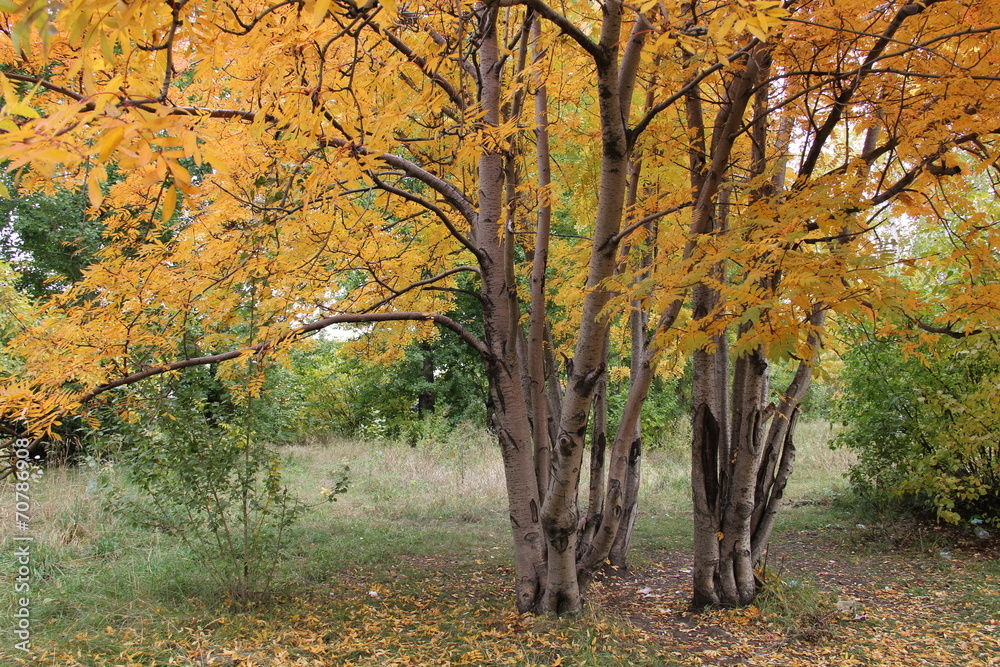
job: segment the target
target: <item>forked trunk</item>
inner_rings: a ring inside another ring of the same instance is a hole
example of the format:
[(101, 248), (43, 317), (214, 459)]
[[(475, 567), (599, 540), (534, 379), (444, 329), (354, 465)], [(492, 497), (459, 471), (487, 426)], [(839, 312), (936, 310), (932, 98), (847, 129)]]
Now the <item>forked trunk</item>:
[[(518, 350), (519, 310), (515, 283), (511, 278), (508, 258), (511, 235), (499, 235), (503, 203), (505, 172), (504, 160), (501, 152), (483, 152), (479, 162), (479, 206), (473, 229), (473, 239), (480, 255), (484, 333), (484, 341), (490, 354), (485, 363), (492, 406), (492, 422), (502, 452), (514, 548), (517, 609), (523, 612), (537, 612), (546, 586), (545, 547), (540, 520), (541, 503), (535, 467), (533, 444), (526, 393)], [(484, 122), (495, 125), (499, 124), (500, 77), (495, 8), (485, 8), (480, 16), (482, 41), (479, 52)]]

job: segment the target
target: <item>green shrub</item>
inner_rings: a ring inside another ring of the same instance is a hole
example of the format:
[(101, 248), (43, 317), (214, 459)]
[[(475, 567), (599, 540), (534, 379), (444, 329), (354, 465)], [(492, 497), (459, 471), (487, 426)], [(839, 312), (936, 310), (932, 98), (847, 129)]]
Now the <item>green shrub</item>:
[[(321, 340), (312, 350), (298, 354), (293, 360), (292, 371), (300, 408), (296, 416), (295, 428), (300, 435), (335, 434), (372, 440), (397, 439), (415, 442), (426, 431), (467, 422), (486, 424), (486, 386), (480, 362), (473, 360), (459, 342), (446, 335), (432, 345), (414, 343), (407, 347), (402, 358), (386, 365), (358, 356), (356, 345)], [(421, 396), (433, 394), (434, 410), (420, 409)], [(428, 382), (425, 361), (432, 367), (433, 380)]]
[[(641, 413), (642, 433), (644, 444), (651, 449), (665, 448), (670, 449), (675, 443), (680, 422), (690, 422), (690, 377), (685, 374), (674, 377), (656, 377), (651, 385), (647, 399), (643, 405)], [(608, 402), (608, 422), (612, 435), (618, 423), (627, 399), (628, 385), (626, 380), (609, 383)]]
[[(225, 592), (234, 607), (243, 607), (269, 590), (276, 568), (288, 543), (290, 527), (308, 507), (290, 494), (281, 479), (281, 458), (271, 447), (265, 433), (258, 431), (253, 399), (248, 408), (229, 404), (225, 421), (219, 422), (207, 409), (196, 384), (178, 384), (167, 402), (169, 409), (145, 429), (145, 439), (124, 455), (130, 480), (141, 494), (116, 489), (115, 502), (134, 521), (179, 537), (200, 557), (207, 575)], [(324, 492), (330, 501), (346, 489), (346, 473)]]
[(903, 340), (874, 337), (860, 338), (844, 356), (843, 389), (836, 408), (836, 417), (846, 425), (836, 442), (855, 451), (860, 459), (850, 475), (854, 488), (875, 502), (899, 507), (899, 501), (928, 509), (947, 522), (976, 519), (1000, 524), (1000, 409), (1000, 361), (995, 340), (984, 334), (960, 340), (925, 341), (918, 346)]

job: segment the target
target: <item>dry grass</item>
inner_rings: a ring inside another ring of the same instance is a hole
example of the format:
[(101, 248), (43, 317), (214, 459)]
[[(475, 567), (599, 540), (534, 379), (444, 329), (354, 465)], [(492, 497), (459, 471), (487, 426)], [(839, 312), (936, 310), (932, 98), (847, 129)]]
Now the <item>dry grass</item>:
[[(311, 591), (326, 585), (336, 590), (363, 573), (414, 572), (418, 583), (426, 569), (472, 562), (500, 577), (510, 568), (509, 529), (502, 462), (495, 440), (482, 430), (458, 429), (440, 440), (415, 447), (392, 442), (363, 443), (338, 438), (282, 448), (285, 477), (293, 493), (316, 506), (295, 529), (291, 548), (279, 565), (279, 591)], [(73, 468), (55, 468), (31, 483), (34, 576), (33, 611), (40, 620), (32, 637), (41, 646), (59, 647), (66, 637), (89, 637), (76, 643), (93, 651), (118, 650), (119, 635), (150, 646), (183, 619), (206, 614), (217, 594), (205, 579), (198, 556), (176, 538), (138, 526), (107, 508), (102, 481), (121, 484), (124, 476), (113, 465), (95, 463)], [(686, 425), (680, 422), (670, 444), (645, 453), (642, 495), (633, 556), (641, 567), (645, 553), (686, 549), (690, 540), (690, 485)], [(792, 481), (792, 498), (810, 497), (841, 488), (850, 457), (825, 449), (830, 429), (824, 424), (803, 423), (799, 435), (799, 468)], [(322, 503), (321, 488), (332, 488), (346, 464), (350, 469), (350, 489), (334, 503)], [(11, 503), (0, 504), (0, 521), (10, 526)], [(12, 596), (3, 596), (0, 616), (9, 617)], [(0, 538), (0, 548), (12, 549), (8, 534)], [(505, 610), (509, 600), (502, 595), (495, 603)], [(9, 570), (0, 586), (11, 589)], [(587, 479), (580, 488), (585, 502)]]
[(470, 432), (468, 439), (431, 447), (412, 447), (403, 443), (385, 442), (362, 444), (342, 439), (330, 439), (317, 446), (291, 446), (281, 449), (287, 460), (290, 488), (302, 498), (315, 497), (323, 487), (328, 488), (345, 465), (349, 467), (350, 490), (339, 499), (336, 512), (417, 516), (439, 516), (452, 512), (493, 512), (505, 495), (505, 484), (499, 451), (489, 435), (481, 432)]
[[(123, 519), (105, 510), (105, 502), (99, 481), (101, 475), (115, 474), (111, 465), (94, 463), (90, 465), (84, 464), (77, 468), (58, 467), (45, 470), (30, 482), (30, 535), (33, 539), (33, 548), (43, 555), (52, 552), (69, 557), (68, 564), (74, 565), (91, 557), (94, 551), (105, 548), (104, 542), (117, 540), (125, 529)], [(0, 509), (0, 522), (12, 526), (12, 507), (5, 503)], [(7, 546), (9, 536), (5, 534), (0, 542), (0, 547)]]
[[(365, 443), (340, 438), (282, 448), (290, 490), (308, 502), (319, 501), (321, 488), (331, 488), (345, 465), (349, 466), (350, 490), (333, 506), (320, 506), (310, 523), (324, 523), (350, 517), (421, 520), (453, 518), (465, 523), (505, 514), (506, 494), (501, 457), (490, 434), (466, 428), (442, 443), (417, 447), (391, 442)], [(31, 534), (40, 545), (67, 553), (86, 547), (127, 530), (122, 518), (104, 510), (98, 482), (100, 475), (117, 476), (111, 465), (84, 464), (77, 468), (54, 468), (32, 483)], [(844, 475), (855, 458), (845, 450), (830, 450), (827, 444), (834, 431), (825, 421), (801, 422), (798, 429), (796, 467), (786, 495), (793, 501), (844, 490)], [(644, 457), (641, 503), (645, 514), (678, 513), (690, 510), (690, 481), (687, 452), (678, 446), (648, 451)], [(0, 522), (11, 525), (12, 505), (0, 504)], [(581, 489), (584, 494), (587, 484), (585, 465)], [(678, 439), (685, 437), (682, 423)], [(6, 534), (0, 543), (8, 547)]]
[(856, 460), (856, 455), (845, 449), (832, 450), (829, 444), (836, 432), (832, 424), (824, 420), (805, 421), (800, 419), (795, 435), (796, 452), (795, 469), (791, 478), (785, 496), (792, 501), (810, 499), (814, 499), (819, 496), (843, 492), (847, 487), (846, 475)]

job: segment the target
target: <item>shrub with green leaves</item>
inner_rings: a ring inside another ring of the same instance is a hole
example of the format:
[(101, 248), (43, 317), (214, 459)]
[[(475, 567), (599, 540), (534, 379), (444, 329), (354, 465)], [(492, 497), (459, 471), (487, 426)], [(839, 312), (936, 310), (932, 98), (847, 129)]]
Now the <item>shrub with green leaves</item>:
[(903, 340), (862, 335), (844, 356), (843, 389), (836, 408), (836, 417), (846, 425), (836, 442), (855, 451), (860, 458), (850, 476), (856, 489), (873, 500), (893, 499), (911, 501), (934, 512), (938, 518), (953, 523), (965, 520), (982, 520), (1000, 525), (1000, 358), (995, 338), (985, 333), (959, 340), (946, 339), (914, 345)]
[[(226, 422), (206, 417), (206, 406), (195, 385), (177, 383), (167, 401), (169, 408), (145, 431), (146, 439), (127, 455), (129, 477), (144, 494), (118, 496), (133, 518), (183, 539), (192, 550), (202, 555), (206, 573), (223, 589), (234, 607), (243, 607), (269, 590), (277, 566), (288, 543), (289, 528), (308, 507), (288, 492), (281, 479), (281, 457), (270, 447), (266, 433), (258, 432), (253, 408), (235, 406), (227, 410)], [(346, 489), (346, 471), (323, 493), (329, 502)]]
[[(651, 449), (670, 448), (676, 445), (678, 424), (690, 420), (690, 368), (684, 374), (667, 377), (657, 376), (654, 380), (649, 391), (648, 398), (643, 405), (641, 415), (643, 445)], [(616, 426), (627, 399), (627, 381), (620, 380), (610, 382), (607, 396), (609, 423)]]

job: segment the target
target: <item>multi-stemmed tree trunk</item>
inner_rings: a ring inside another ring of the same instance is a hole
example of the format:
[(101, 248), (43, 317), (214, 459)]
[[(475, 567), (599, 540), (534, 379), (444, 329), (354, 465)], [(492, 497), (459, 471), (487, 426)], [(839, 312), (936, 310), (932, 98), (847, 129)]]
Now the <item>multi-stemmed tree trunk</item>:
[[(792, 381), (775, 406), (771, 401), (769, 363), (759, 348), (736, 359), (731, 390), (729, 384), (730, 358), (724, 346), (710, 352), (699, 350), (694, 357), (694, 397), (692, 471), (695, 541), (693, 605), (698, 608), (710, 605), (746, 605), (754, 599), (758, 588), (755, 571), (768, 543), (786, 483), (792, 471), (795, 454), (793, 435), (802, 400), (810, 384), (813, 363), (801, 362)], [(823, 311), (816, 311), (815, 324), (821, 326)], [(818, 348), (818, 338), (811, 342)]]
[[(194, 229), (215, 202), (193, 200), (173, 239), (223, 238), (258, 263), (243, 260), (223, 278), (163, 307), (180, 313), (212, 313), (204, 294), (222, 284), (238, 295), (240, 281), (267, 275), (275, 322), (300, 321), (303, 304), (322, 304), (332, 314), (307, 326), (298, 325), (253, 349), (262, 355), (287, 339), (334, 324), (429, 320), (455, 331), (481, 355), (488, 380), (493, 426), (503, 455), (514, 549), (518, 609), (578, 614), (586, 586), (618, 541), (618, 558), (627, 551), (636, 493), (638, 410), (627, 414), (607, 450), (607, 465), (593, 468), (602, 484), (587, 531), (578, 496), (591, 404), (606, 371), (613, 288), (606, 284), (618, 268), (631, 152), (638, 135), (628, 127), (633, 95), (651, 24), (617, 0), (607, 0), (597, 17), (596, 37), (543, 2), (480, 2), (457, 11), (447, 3), (398, 16), (376, 3), (315, 4), (309, 17), (290, 3), (250, 3), (215, 13), (174, 2), (167, 14), (112, 5), (51, 14), (54, 35), (69, 24), (83, 44), (123, 44), (123, 55), (104, 48), (105, 67), (144, 89), (130, 92), (127, 84), (108, 92), (114, 107), (91, 105), (92, 61), (85, 61), (82, 81), (58, 81), (59, 71), (13, 75), (77, 106), (99, 137), (89, 159), (100, 164), (115, 159), (162, 166), (160, 195), (145, 204), (168, 227), (182, 195), (201, 196), (179, 158), (202, 159), (201, 143), (227, 142), (205, 182), (235, 208), (206, 235)], [(581, 294), (562, 378), (556, 374), (546, 282), (554, 273), (548, 249), (553, 202), (546, 68), (565, 57), (594, 74), (589, 81), (570, 76), (577, 97), (559, 100), (582, 108), (577, 123), (598, 137), (593, 204), (576, 207), (590, 220), (577, 223), (590, 240), (576, 248), (588, 256), (585, 284), (562, 287)], [(452, 319), (433, 313), (457, 272), (477, 275), (473, 289), (482, 304), (481, 340)], [(183, 62), (211, 63), (220, 50), (250, 57), (228, 91), (206, 75), (227, 77), (227, 70), (189, 68), (196, 82), (183, 93), (192, 106), (177, 105), (174, 76)], [(172, 361), (164, 358), (140, 371), (114, 373), (78, 398), (82, 401), (152, 375), (240, 356), (244, 351)], [(147, 269), (150, 276), (192, 263), (183, 257), (167, 259), (170, 246), (160, 246)], [(525, 208), (538, 210), (534, 247), (524, 242)], [(537, 173), (537, 202), (523, 203), (524, 176)], [(133, 348), (130, 328), (118, 339), (107, 338), (107, 350)], [(372, 78), (366, 68), (397, 72), (402, 86)], [(222, 164), (222, 155), (248, 157), (252, 163), (231, 171)], [(522, 252), (530, 253), (530, 291), (522, 293)], [(167, 153), (167, 137), (172, 131), (184, 136), (183, 152)], [(72, 109), (56, 107), (38, 125), (69, 118)], [(12, 30), (18, 40), (32, 36), (34, 23), (20, 22)], [(288, 60), (282, 64), (251, 58), (259, 49)], [(147, 133), (152, 109), (168, 120)], [(113, 313), (107, 308), (79, 316), (82, 323)], [(328, 270), (294, 277), (294, 266)], [(142, 257), (123, 255), (135, 274)], [(374, 200), (386, 218), (371, 223)], [(98, 205), (101, 192), (91, 179), (92, 204)], [(524, 139), (533, 124), (535, 145)], [(303, 252), (283, 266), (281, 257)], [(58, 417), (39, 409), (49, 424)], [(156, 349), (148, 336), (143, 349)]]
[[(967, 137), (931, 140), (916, 160), (887, 161), (872, 169), (880, 157), (893, 152), (900, 141), (899, 126), (886, 125), (882, 107), (894, 87), (905, 104), (906, 87), (891, 73), (881, 81), (877, 63), (906, 51), (885, 55), (890, 44), (933, 3), (901, 3), (877, 37), (855, 40), (832, 49), (836, 54), (852, 53), (862, 64), (847, 76), (818, 82), (807, 74), (802, 81), (771, 66), (774, 49), (760, 45), (749, 53), (746, 67), (731, 78), (717, 112), (709, 149), (702, 114), (703, 97), (689, 94), (686, 112), (689, 127), (692, 189), (696, 194), (693, 229), (734, 251), (703, 260), (705, 278), (692, 288), (692, 319), (702, 340), (693, 355), (692, 486), (695, 543), (693, 606), (744, 605), (754, 600), (759, 584), (755, 571), (765, 552), (795, 457), (794, 430), (819, 355), (827, 312), (832, 302), (852, 302), (869, 287), (848, 277), (852, 253), (863, 254), (859, 241), (878, 214), (871, 212), (903, 192), (926, 170), (933, 172), (934, 155), (951, 141), (963, 142)], [(826, 196), (826, 205), (798, 213), (789, 205), (812, 188), (826, 188), (837, 177), (857, 188), (851, 195)], [(824, 276), (806, 279), (816, 287), (809, 296), (799, 286), (787, 286), (797, 257), (809, 253), (828, 268)], [(799, 360), (789, 386), (771, 389), (770, 366), (777, 355)], [(794, 134), (804, 146), (792, 186), (786, 187), (789, 147)], [(790, 305), (798, 322), (793, 334), (761, 334), (780, 331)], [(740, 159), (733, 140), (744, 132), (751, 142)], [(740, 212), (733, 211), (729, 200), (734, 190), (742, 190)], [(817, 171), (823, 155), (834, 165), (826, 174)], [(776, 132), (768, 120), (780, 112)], [(920, 29), (905, 38), (919, 42)], [(862, 133), (851, 126), (865, 118)], [(851, 130), (864, 139), (853, 144)], [(748, 225), (740, 215), (756, 216)], [(883, 128), (889, 136), (878, 143)], [(957, 172), (937, 169), (943, 175)]]

